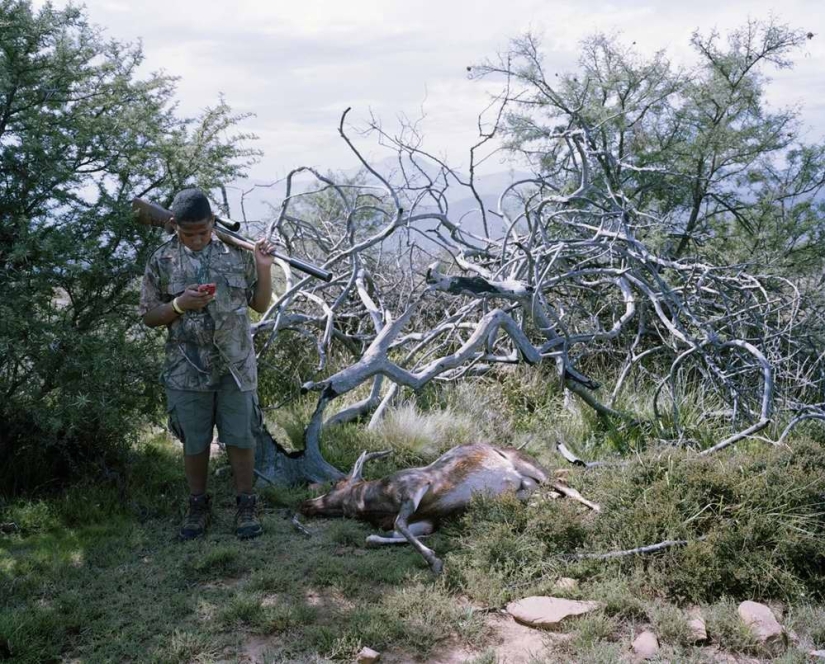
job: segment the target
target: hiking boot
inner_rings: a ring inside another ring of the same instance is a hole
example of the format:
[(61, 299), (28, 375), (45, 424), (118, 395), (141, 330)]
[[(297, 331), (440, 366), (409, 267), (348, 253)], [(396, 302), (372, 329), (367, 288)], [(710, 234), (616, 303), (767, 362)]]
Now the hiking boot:
[(257, 537), (262, 534), (262, 526), (257, 516), (257, 494), (242, 494), (236, 496), (237, 510), (235, 518), (236, 532), (236, 536), (240, 539), (249, 539)]
[(210, 521), (211, 509), (211, 496), (205, 493), (197, 496), (190, 494), (188, 510), (178, 536), (180, 540), (191, 540), (203, 536)]

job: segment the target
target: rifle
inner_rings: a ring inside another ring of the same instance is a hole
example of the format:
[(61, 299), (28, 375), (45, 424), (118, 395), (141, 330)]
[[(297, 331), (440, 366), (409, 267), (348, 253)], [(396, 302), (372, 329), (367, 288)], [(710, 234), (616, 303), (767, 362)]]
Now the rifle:
[[(163, 228), (169, 233), (174, 232), (174, 226), (171, 222), (172, 212), (155, 203), (135, 197), (132, 201), (132, 208), (136, 219), (139, 223), (154, 227)], [(223, 242), (254, 252), (255, 248), (255, 242), (237, 232), (240, 228), (240, 222), (224, 220), (216, 216), (214, 232)], [(330, 271), (302, 260), (290, 257), (275, 250), (270, 250), (270, 255), (283, 261), (296, 269), (328, 282), (332, 279), (333, 275)]]

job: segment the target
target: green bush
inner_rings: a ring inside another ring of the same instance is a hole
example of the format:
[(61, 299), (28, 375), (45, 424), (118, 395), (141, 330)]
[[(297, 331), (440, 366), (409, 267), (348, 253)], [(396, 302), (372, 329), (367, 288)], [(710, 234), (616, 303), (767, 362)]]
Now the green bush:
[[(500, 501), (478, 500), (453, 528), (459, 542), (447, 559), (452, 581), (481, 601), (496, 599), (499, 604), (532, 588), (546, 587), (559, 575), (585, 578), (596, 584), (633, 582), (636, 591), (617, 593), (621, 603), (608, 612), (625, 617), (644, 617), (643, 604), (629, 605), (627, 599), (645, 588), (652, 596), (664, 596), (679, 603), (709, 601), (720, 597), (822, 600), (825, 595), (825, 449), (817, 442), (800, 438), (790, 449), (756, 447), (705, 458), (680, 450), (650, 451), (625, 466), (579, 471), (570, 481), (587, 497), (601, 505), (599, 515), (568, 499), (534, 500), (527, 507), (508, 497)], [(687, 540), (689, 544), (646, 555), (632, 555), (611, 560), (575, 560), (566, 554), (597, 553), (634, 548), (666, 540)]]
[(66, 329), (59, 347), (31, 349), (34, 366), (32, 372), (49, 376), (50, 385), (34, 384), (19, 387), (8, 402), (0, 407), (0, 417), (4, 424), (0, 437), (0, 486), (5, 493), (13, 494), (36, 489), (54, 481), (76, 481), (91, 472), (115, 480), (113, 468), (122, 466), (126, 451), (136, 442), (143, 423), (158, 412), (163, 391), (156, 386), (161, 350), (151, 339), (126, 339), (126, 331), (120, 323), (100, 321), (102, 329), (98, 336)]
[[(279, 331), (278, 335), (270, 344), (270, 334), (264, 333), (256, 336), (256, 346), (258, 353), (267, 345), (266, 352), (260, 357), (258, 369), (258, 396), (263, 407), (269, 407), (291, 401), (298, 397), (303, 383), (316, 377), (317, 373), (318, 359), (317, 349), (313, 343), (305, 337), (290, 330)], [(335, 362), (335, 356), (331, 361)]]
[(209, 190), (242, 174), (256, 154), (241, 145), (248, 136), (230, 134), (239, 120), (222, 101), (196, 119), (178, 118), (174, 107), (175, 79), (157, 73), (141, 80), (135, 76), (143, 57), (140, 47), (106, 39), (77, 6), (57, 10), (48, 3), (36, 11), (28, 0), (0, 0), (3, 49), (0, 53), (0, 98), (9, 101), (0, 126), (0, 336), (0, 495), (56, 487), (61, 481), (78, 479), (90, 470), (111, 478), (145, 418), (158, 415), (162, 392), (157, 382), (161, 357), (159, 334), (144, 331), (137, 315), (137, 289), (147, 258), (164, 239), (155, 231), (134, 223), (129, 202), (138, 194), (168, 205), (174, 192), (192, 183)]

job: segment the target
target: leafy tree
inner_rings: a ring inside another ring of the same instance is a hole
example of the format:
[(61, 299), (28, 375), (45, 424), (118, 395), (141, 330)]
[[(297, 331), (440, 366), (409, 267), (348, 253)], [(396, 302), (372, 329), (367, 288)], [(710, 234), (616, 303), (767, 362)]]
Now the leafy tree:
[(512, 84), (504, 129), (508, 147), (527, 156), (539, 171), (555, 181), (564, 176), (566, 145), (552, 136), (563, 129), (578, 128), (586, 134), (586, 153), (601, 167), (591, 186), (620, 193), (631, 208), (659, 220), (650, 229), (663, 235), (662, 242), (673, 257), (699, 253), (724, 263), (754, 260), (788, 274), (807, 274), (823, 265), (823, 204), (820, 194), (825, 183), (825, 146), (802, 144), (798, 108), (769, 109), (764, 100), (767, 67), (789, 68), (792, 56), (814, 35), (776, 23), (752, 20), (723, 39), (714, 31), (707, 35), (695, 32), (690, 40), (699, 60), (692, 68), (673, 67), (663, 51), (646, 58), (612, 38), (599, 34), (584, 41), (578, 71), (566, 74), (547, 72), (538, 39), (531, 35), (515, 40), (507, 56), (474, 69), (480, 74), (505, 73)]
[(166, 204), (181, 186), (192, 183), (209, 190), (243, 174), (258, 153), (244, 145), (251, 136), (234, 131), (240, 119), (222, 100), (196, 118), (180, 118), (174, 110), (175, 79), (159, 73), (140, 79), (136, 72), (143, 59), (141, 47), (110, 40), (76, 6), (58, 10), (48, 4), (36, 11), (27, 0), (0, 0), (0, 293), (0, 490), (9, 494), (76, 472), (90, 462), (106, 469), (132, 439), (143, 417), (159, 405), (157, 337), (141, 330), (136, 312), (138, 278), (149, 254), (160, 242), (155, 232), (135, 225), (128, 204), (133, 196), (147, 196)]

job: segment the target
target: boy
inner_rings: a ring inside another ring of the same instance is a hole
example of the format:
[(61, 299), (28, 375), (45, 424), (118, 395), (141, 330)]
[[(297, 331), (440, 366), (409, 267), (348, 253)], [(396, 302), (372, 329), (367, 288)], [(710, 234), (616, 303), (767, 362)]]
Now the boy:
[(190, 494), (187, 514), (178, 535), (187, 541), (203, 535), (210, 520), (210, 497), (206, 492), (209, 455), (214, 425), (218, 428), (220, 440), (226, 444), (237, 496), (236, 535), (242, 539), (258, 537), (263, 531), (256, 513), (257, 499), (254, 490), (255, 429), (262, 423), (257, 398), (257, 365), (246, 306), (263, 313), (271, 301), (271, 244), (265, 240), (258, 240), (253, 254), (224, 243), (212, 233), (215, 221), (206, 195), (198, 189), (186, 189), (178, 193), (171, 206), (175, 235), (152, 255), (147, 264), (143, 280), (140, 307), (143, 323), (150, 327), (167, 326), (165, 367), (162, 377), (166, 390), (170, 428), (184, 445), (184, 468)]

